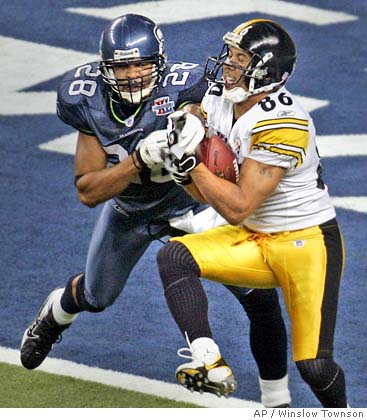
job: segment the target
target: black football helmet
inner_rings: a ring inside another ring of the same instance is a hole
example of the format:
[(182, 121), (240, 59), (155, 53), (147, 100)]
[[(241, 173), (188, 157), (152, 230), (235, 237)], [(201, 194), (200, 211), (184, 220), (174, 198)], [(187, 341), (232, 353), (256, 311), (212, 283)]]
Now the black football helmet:
[[(291, 37), (285, 29), (278, 24), (270, 20), (262, 19), (254, 19), (239, 25), (231, 32), (226, 33), (223, 38), (224, 45), (220, 54), (218, 57), (209, 57), (207, 61), (205, 72), (208, 80), (217, 83), (223, 84), (222, 73), (223, 65), (231, 66), (231, 62), (228, 59), (228, 47), (231, 46), (249, 52), (252, 58), (248, 66), (244, 68), (241, 77), (244, 77), (245, 83), (248, 90), (245, 94), (248, 96), (276, 89), (284, 85), (294, 69), (296, 60), (296, 50), (295, 45)], [(233, 67), (239, 68), (235, 64)]]
[[(166, 57), (164, 53), (165, 47), (164, 37), (160, 29), (153, 21), (146, 17), (134, 14), (126, 14), (112, 21), (105, 29), (102, 33), (100, 41), (100, 57), (101, 55), (100, 67), (104, 81), (110, 85), (112, 90), (115, 94), (111, 96), (121, 102), (127, 102), (135, 105), (139, 104), (149, 97), (158, 84), (166, 64)], [(152, 63), (152, 72), (149, 76), (121, 79), (117, 79), (114, 72), (114, 66), (127, 66), (131, 64), (147, 64)]]

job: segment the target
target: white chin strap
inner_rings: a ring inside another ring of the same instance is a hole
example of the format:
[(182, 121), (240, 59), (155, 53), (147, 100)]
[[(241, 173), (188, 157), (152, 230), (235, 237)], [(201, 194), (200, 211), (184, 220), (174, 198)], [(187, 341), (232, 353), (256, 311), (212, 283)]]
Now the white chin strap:
[(224, 87), (223, 91), (223, 95), (225, 99), (233, 103), (238, 103), (245, 102), (251, 94), (250, 93), (245, 91), (242, 87), (236, 87), (232, 89), (229, 90)]
[(265, 92), (271, 91), (282, 83), (287, 77), (289, 73), (286, 73), (281, 82), (276, 82), (260, 88), (254, 89), (255, 80), (252, 78), (250, 82), (249, 91), (245, 91), (242, 87), (236, 87), (232, 89), (228, 90), (224, 87), (223, 92), (223, 97), (233, 103), (238, 103), (245, 102), (250, 96)]

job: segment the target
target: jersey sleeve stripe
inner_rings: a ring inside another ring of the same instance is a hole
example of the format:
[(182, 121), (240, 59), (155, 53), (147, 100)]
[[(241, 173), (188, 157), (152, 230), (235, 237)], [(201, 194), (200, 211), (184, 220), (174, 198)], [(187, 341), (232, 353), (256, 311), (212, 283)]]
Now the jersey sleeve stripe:
[(192, 101), (188, 101), (188, 100), (184, 102), (179, 105), (177, 109), (179, 109), (177, 110), (181, 109), (185, 106), (189, 104), (190, 104), (194, 103)]
[(275, 153), (279, 155), (282, 155), (294, 157), (297, 161), (296, 167), (297, 167), (303, 163), (304, 153), (295, 151), (296, 150), (289, 150), (271, 145), (261, 144), (259, 144), (255, 146), (254, 145), (253, 150), (266, 150)]
[(264, 130), (257, 133), (253, 133), (251, 147), (257, 144), (261, 143), (265, 143), (277, 145), (286, 145), (286, 146), (299, 148), (305, 151), (307, 148), (309, 140), (309, 131), (300, 130), (293, 128), (279, 128), (275, 130)]
[(78, 130), (84, 134), (92, 136), (95, 136), (95, 133), (92, 131), (90, 131), (85, 129), (79, 128)]
[(293, 128), (279, 128), (275, 130), (265, 130), (253, 134), (252, 137), (251, 150), (254, 149), (268, 150), (277, 153), (295, 157), (297, 160), (297, 166), (302, 163), (305, 156), (309, 141), (309, 131), (300, 130)]
[(297, 118), (276, 118), (278, 119), (274, 119), (264, 120), (260, 121), (255, 124), (254, 128), (260, 127), (271, 124), (271, 125), (280, 124), (294, 124), (303, 126), (308, 127), (309, 124), (308, 120), (301, 119)]
[(261, 127), (253, 129), (252, 132), (254, 134), (261, 132), (274, 130), (284, 128), (286, 128), (308, 132), (308, 127), (301, 126), (294, 124), (277, 124), (273, 125), (268, 125)]

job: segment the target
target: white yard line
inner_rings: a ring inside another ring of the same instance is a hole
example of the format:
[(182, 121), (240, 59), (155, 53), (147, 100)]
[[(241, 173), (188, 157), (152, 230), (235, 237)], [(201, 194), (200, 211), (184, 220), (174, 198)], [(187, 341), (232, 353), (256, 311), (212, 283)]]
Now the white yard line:
[[(321, 135), (317, 136), (317, 142), (319, 153), (322, 158), (344, 156), (367, 156), (367, 134), (345, 135), (331, 135), (325, 136)], [(39, 145), (40, 149), (49, 151), (75, 155), (77, 134), (76, 132), (71, 134), (62, 136)]]
[(346, 197), (331, 197), (332, 204), (336, 207), (355, 211), (362, 213), (367, 213), (367, 197), (365, 196), (348, 196)]
[[(214, 408), (251, 408), (262, 407), (262, 405), (254, 401), (244, 400), (233, 398), (219, 398), (210, 394), (205, 394), (191, 393), (183, 388), (182, 386), (151, 379), (144, 377), (110, 370), (106, 370), (96, 367), (92, 367), (61, 359), (52, 358), (48, 357), (44, 362), (37, 370), (49, 373), (72, 377), (78, 379), (90, 381), (123, 389), (147, 394), (182, 402), (195, 404), (203, 407)], [(21, 366), (18, 350), (2, 347), (0, 345), (0, 362)]]
[(183, 22), (244, 14), (256, 13), (287, 18), (293, 20), (304, 22), (314, 25), (325, 25), (356, 21), (358, 17), (347, 13), (278, 0), (232, 0), (229, 2), (226, 0), (218, 0), (209, 7), (207, 3), (200, 0), (162, 0), (160, 1), (148, 1), (136, 3), (132, 1), (128, 4), (118, 6), (93, 8), (89, 7), (73, 7), (66, 9), (68, 12), (108, 19), (113, 19), (118, 16), (128, 13), (135, 13), (147, 16), (157, 23), (162, 24), (170, 24)]

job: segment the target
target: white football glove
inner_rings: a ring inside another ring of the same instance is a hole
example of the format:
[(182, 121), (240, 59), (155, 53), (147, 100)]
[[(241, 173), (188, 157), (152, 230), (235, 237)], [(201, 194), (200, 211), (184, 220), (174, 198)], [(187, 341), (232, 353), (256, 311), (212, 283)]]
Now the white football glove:
[(144, 139), (140, 142), (136, 151), (136, 155), (139, 162), (143, 167), (145, 166), (151, 168), (158, 164), (163, 163), (164, 156), (169, 152), (166, 130), (156, 130), (151, 133)]
[(168, 146), (173, 154), (180, 160), (184, 154), (189, 155), (193, 154), (196, 148), (203, 138), (204, 138), (205, 132), (204, 128), (199, 118), (189, 112), (177, 111), (168, 116), (167, 134), (168, 140)]

